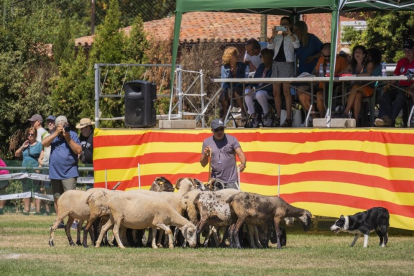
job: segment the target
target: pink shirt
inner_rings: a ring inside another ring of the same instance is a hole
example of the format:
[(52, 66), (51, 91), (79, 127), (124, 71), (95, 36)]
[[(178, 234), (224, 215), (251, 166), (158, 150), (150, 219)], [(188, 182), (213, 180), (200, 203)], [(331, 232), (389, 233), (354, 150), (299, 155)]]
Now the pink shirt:
[[(1, 158), (0, 161), (0, 167), (6, 167), (7, 166)], [(0, 170), (0, 174), (9, 174), (9, 171), (7, 170)]]

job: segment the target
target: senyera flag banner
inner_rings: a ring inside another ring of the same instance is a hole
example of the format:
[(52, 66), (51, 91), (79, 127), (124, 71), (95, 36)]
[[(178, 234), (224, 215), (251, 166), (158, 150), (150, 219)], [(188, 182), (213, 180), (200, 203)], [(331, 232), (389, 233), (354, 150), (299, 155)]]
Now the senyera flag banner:
[[(414, 230), (414, 131), (410, 129), (229, 129), (225, 132), (238, 138), (247, 160), (247, 168), (240, 176), (241, 190), (266, 195), (276, 196), (280, 164), (280, 196), (289, 203), (298, 207), (308, 209), (313, 215), (335, 217), (354, 213), (378, 206), (387, 208), (391, 214), (390, 227)], [(139, 185), (144, 189), (148, 189), (156, 177), (163, 176), (173, 182), (182, 177), (192, 177), (207, 182), (208, 178), (208, 166), (203, 168), (199, 163), (203, 140), (212, 134), (210, 129), (195, 130), (111, 130), (95, 129), (94, 138), (94, 155), (95, 187), (106, 187), (110, 189), (121, 181), (120, 190), (138, 189)]]

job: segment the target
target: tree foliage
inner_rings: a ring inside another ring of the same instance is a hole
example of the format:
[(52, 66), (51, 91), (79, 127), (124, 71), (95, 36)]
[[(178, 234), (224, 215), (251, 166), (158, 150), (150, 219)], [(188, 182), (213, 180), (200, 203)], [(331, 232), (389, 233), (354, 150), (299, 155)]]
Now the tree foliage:
[(367, 29), (361, 32), (348, 29), (346, 29), (344, 35), (347, 41), (352, 41), (351, 45), (352, 47), (358, 44), (364, 45), (368, 48), (375, 47), (381, 50), (383, 54), (383, 60), (387, 62), (397, 62), (403, 55), (401, 50), (405, 39), (409, 38), (414, 38), (414, 12), (406, 11), (397, 11), (393, 12), (374, 12), (367, 20)]

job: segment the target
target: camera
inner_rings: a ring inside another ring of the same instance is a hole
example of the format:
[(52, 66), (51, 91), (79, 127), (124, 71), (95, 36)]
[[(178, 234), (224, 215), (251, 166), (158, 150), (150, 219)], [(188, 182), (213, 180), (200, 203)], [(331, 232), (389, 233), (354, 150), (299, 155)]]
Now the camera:
[(68, 126), (64, 126), (64, 131), (67, 133), (71, 132), (70, 131), (70, 127)]

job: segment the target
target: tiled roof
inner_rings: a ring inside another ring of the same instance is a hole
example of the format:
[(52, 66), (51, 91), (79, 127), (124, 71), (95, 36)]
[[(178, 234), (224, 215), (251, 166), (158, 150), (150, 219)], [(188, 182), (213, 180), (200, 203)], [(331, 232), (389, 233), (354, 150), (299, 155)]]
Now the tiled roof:
[[(259, 39), (260, 35), (261, 15), (257, 14), (229, 13), (221, 12), (192, 12), (183, 14), (180, 35), (180, 43), (188, 43), (204, 41), (229, 42), (244, 42), (251, 38)], [(331, 14), (311, 14), (303, 16), (303, 20), (308, 24), (309, 32), (315, 34), (324, 42), (330, 41), (330, 30)], [(144, 22), (144, 30), (150, 35), (159, 40), (169, 39), (173, 36), (174, 21), (174, 17), (157, 20)], [(267, 30), (268, 36), (270, 36), (272, 27), (279, 24), (281, 16), (268, 15), (267, 24)], [(86, 36), (75, 39), (75, 45), (90, 46), (94, 40), (94, 36)], [(131, 28), (130, 26), (122, 29), (127, 35)], [(341, 20), (345, 19), (341, 16)]]

